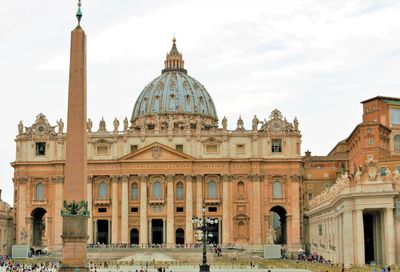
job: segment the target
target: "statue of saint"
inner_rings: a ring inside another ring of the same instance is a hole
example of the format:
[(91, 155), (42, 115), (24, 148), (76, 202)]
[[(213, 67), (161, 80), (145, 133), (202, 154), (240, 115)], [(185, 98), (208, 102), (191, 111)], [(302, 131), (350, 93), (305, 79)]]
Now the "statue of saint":
[(119, 124), (120, 124), (118, 119), (116, 117), (113, 122), (114, 129), (113, 132), (118, 132)]
[(355, 183), (359, 183), (361, 182), (361, 178), (362, 172), (361, 173), (360, 169), (358, 169), (357, 172), (356, 172), (354, 177)]
[(89, 118), (87, 122), (87, 130), (90, 134), (92, 132), (92, 128), (93, 124), (90, 118)]
[(258, 128), (259, 120), (255, 114), (252, 121), (252, 129), (253, 131), (257, 131)]
[(299, 122), (298, 121), (297, 117), (295, 117), (293, 122), (294, 126), (294, 131), (298, 131)]
[(273, 227), (272, 228), (271, 224), (268, 230), (267, 239), (267, 244), (270, 245), (276, 244), (275, 243), (276, 237), (276, 233)]
[(21, 120), (18, 125), (18, 135), (22, 135), (23, 133), (24, 128), (23, 123)]
[(227, 118), (224, 116), (222, 120), (222, 124), (223, 130), (227, 130)]
[(97, 131), (106, 131), (106, 121), (105, 123), (104, 118), (102, 118), (102, 119), (99, 123), (99, 130)]
[(60, 120), (56, 122), (58, 125), (58, 133), (62, 134), (63, 133), (64, 123), (60, 117)]
[(244, 123), (240, 115), (239, 118), (237, 122), (237, 130), (243, 130), (244, 128)]
[(127, 117), (125, 117), (124, 122), (124, 132), (128, 131), (129, 122), (128, 121)]

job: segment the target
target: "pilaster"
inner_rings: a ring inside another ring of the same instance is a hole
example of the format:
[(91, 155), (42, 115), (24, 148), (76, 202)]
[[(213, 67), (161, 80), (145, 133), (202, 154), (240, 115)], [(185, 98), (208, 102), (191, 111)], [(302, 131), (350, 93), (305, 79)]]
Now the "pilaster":
[(232, 212), (230, 205), (231, 204), (230, 199), (230, 197), (229, 184), (232, 178), (228, 175), (226, 174), (222, 176), (223, 196), (223, 202), (222, 200), (223, 206), (223, 210), (222, 223), (224, 231), (223, 230), (222, 237), (222, 244), (225, 245), (231, 242), (231, 235), (232, 221), (230, 217), (230, 216)]
[(395, 243), (394, 222), (394, 217), (393, 208), (385, 208), (384, 214), (385, 222), (384, 232), (385, 236), (386, 254), (386, 262), (384, 262), (388, 265), (392, 265), (395, 264)]
[(93, 198), (93, 188), (92, 190), (94, 178), (93, 176), (88, 176), (87, 185), (87, 197), (89, 214), (88, 225), (88, 237), (89, 235), (88, 243), (94, 243), (93, 236), (93, 210), (92, 206)]
[(129, 242), (129, 234), (128, 213), (128, 184), (129, 176), (125, 175), (121, 177), (121, 181), (122, 185), (121, 192), (122, 196), (121, 197), (121, 232), (120, 230), (121, 237), (120, 242), (124, 244), (128, 244)]
[(357, 255), (357, 264), (360, 265), (364, 265), (365, 263), (365, 253), (364, 238), (364, 234), (363, 213), (363, 209), (359, 209), (355, 211), (355, 219), (356, 227), (354, 228), (354, 232), (356, 239), (356, 248), (355, 248)]
[(112, 229), (111, 239), (111, 243), (116, 245), (119, 241), (118, 236), (119, 225), (118, 218), (118, 184), (120, 177), (118, 176), (112, 176), (111, 180), (112, 182), (112, 224), (111, 231)]
[(167, 242), (166, 240), (167, 247), (172, 247), (175, 243), (175, 238), (174, 240), (175, 235), (174, 226), (174, 185), (173, 180), (174, 182), (174, 176), (172, 175), (168, 175), (166, 176), (167, 188), (167, 226), (166, 224), (167, 230)]
[(343, 247), (343, 262), (346, 267), (350, 267), (354, 262), (353, 253), (354, 255), (353, 248), (354, 250), (353, 235), (353, 215), (351, 210), (347, 211), (344, 211), (343, 216)]
[(203, 199), (203, 186), (204, 176), (202, 175), (196, 175), (196, 215), (199, 219), (200, 218), (202, 217)]
[(141, 175), (139, 176), (140, 184), (140, 228), (139, 241), (140, 245), (144, 246), (148, 244), (148, 229), (147, 224), (148, 226), (147, 211), (147, 184), (148, 176), (146, 175)]
[(192, 188), (193, 184), (192, 179), (193, 179), (192, 175), (185, 175), (185, 202), (186, 206), (185, 213), (185, 243), (188, 244), (192, 244), (193, 242), (193, 228), (192, 224), (193, 210), (193, 192)]
[(255, 246), (260, 246), (261, 244), (262, 237), (261, 228), (261, 176), (257, 174), (255, 175), (251, 175), (252, 185), (252, 197), (253, 201), (252, 206), (252, 216), (251, 231), (251, 235), (250, 239)]

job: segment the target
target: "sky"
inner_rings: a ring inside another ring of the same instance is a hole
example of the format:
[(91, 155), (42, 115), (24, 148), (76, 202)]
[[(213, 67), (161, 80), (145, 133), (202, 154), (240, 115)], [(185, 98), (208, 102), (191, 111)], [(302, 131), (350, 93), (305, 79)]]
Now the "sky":
[[(400, 1), (339, 0), (335, 1), (233, 0), (193, 1), (163, 0), (83, 0), (82, 26), (87, 33), (88, 113), (96, 128), (103, 115), (109, 127), (115, 117), (122, 119), (131, 115), (135, 101), (145, 85), (161, 73), (166, 53), (170, 50), (172, 37), (176, 35), (178, 50), (182, 51), (188, 73), (204, 85), (214, 100), (219, 118), (227, 117), (229, 129), (235, 129), (237, 118), (241, 115), (247, 129), (251, 129), (251, 119), (255, 114), (262, 121), (277, 107), (289, 121), (298, 118), (302, 135), (302, 152), (309, 150), (315, 155), (325, 155), (341, 140), (345, 139), (362, 119), (361, 101), (379, 95), (400, 97), (400, 23)], [(32, 125), (38, 113), (43, 113), (53, 126), (59, 117), (66, 121), (70, 32), (76, 25), (76, 1), (32, 0), (2, 2), (0, 14), (0, 111), (2, 118), (0, 149), (0, 187), (3, 191), (2, 199), (13, 204), (13, 169), (10, 164), (15, 159), (17, 124), (21, 119), (26, 127)]]

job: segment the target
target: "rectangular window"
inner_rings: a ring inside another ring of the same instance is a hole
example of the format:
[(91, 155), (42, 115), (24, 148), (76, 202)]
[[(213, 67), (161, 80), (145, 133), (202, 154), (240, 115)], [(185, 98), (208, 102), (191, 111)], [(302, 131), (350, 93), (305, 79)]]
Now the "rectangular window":
[(380, 175), (382, 176), (386, 176), (386, 167), (381, 167), (380, 170)]
[(313, 198), (313, 194), (312, 193), (308, 193), (308, 200), (311, 200)]
[(240, 144), (236, 145), (236, 152), (239, 153), (244, 153), (244, 144)]
[(106, 213), (107, 212), (107, 208), (98, 208), (98, 212), (101, 213)]
[(176, 212), (184, 212), (184, 208), (182, 207), (176, 207)]
[(368, 138), (368, 145), (373, 145), (373, 138)]
[(391, 108), (390, 111), (390, 123), (393, 125), (400, 125), (400, 109)]
[(210, 206), (212, 207), (208, 207), (208, 212), (217, 212), (217, 207), (216, 207)]
[(46, 143), (44, 142), (37, 142), (36, 145), (36, 156), (41, 156), (45, 155), (46, 147)]
[(272, 153), (278, 153), (282, 152), (282, 140), (280, 139), (272, 139)]
[(175, 147), (176, 151), (183, 153), (183, 145), (179, 144), (178, 143)]
[(367, 133), (370, 134), (371, 134), (371, 128), (367, 128)]
[(322, 224), (319, 224), (318, 228), (319, 226), (319, 236), (322, 236), (323, 232), (322, 234)]
[(136, 152), (138, 149), (138, 145), (132, 145), (131, 144), (130, 149), (131, 154), (132, 152)]
[(218, 147), (217, 145), (213, 145), (209, 144), (210, 145), (206, 145), (206, 153), (217, 153), (218, 151)]
[(133, 213), (137, 213), (139, 211), (138, 207), (131, 207), (131, 212)]

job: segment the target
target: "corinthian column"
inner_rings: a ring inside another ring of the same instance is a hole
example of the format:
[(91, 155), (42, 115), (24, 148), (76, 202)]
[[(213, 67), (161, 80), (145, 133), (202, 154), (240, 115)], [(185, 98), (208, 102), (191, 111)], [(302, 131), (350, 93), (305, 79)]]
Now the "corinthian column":
[(252, 214), (251, 235), (251, 242), (252, 240), (254, 245), (261, 245), (261, 184), (260, 179), (262, 178), (258, 175), (253, 175), (252, 178), (252, 195), (253, 201), (252, 206)]
[(89, 214), (88, 225), (88, 237), (89, 235), (88, 243), (94, 243), (93, 236), (93, 213), (92, 204), (93, 190), (92, 192), (93, 180), (94, 178), (91, 176), (89, 176), (87, 182), (87, 197)]
[(193, 210), (193, 199), (192, 180), (192, 176), (190, 175), (186, 175), (185, 178), (185, 185), (186, 183), (185, 192), (185, 202), (186, 206), (185, 215), (186, 218), (185, 223), (186, 221), (185, 228), (185, 243), (190, 244), (194, 243), (193, 242), (193, 228), (192, 224)]
[(118, 240), (118, 228), (119, 224), (118, 219), (118, 186), (119, 176), (112, 176), (112, 226), (111, 243), (116, 245), (119, 241)]
[(148, 225), (147, 218), (147, 179), (148, 177), (144, 175), (140, 175), (140, 223), (140, 227), (139, 244), (143, 246), (148, 244), (148, 228), (147, 223)]
[(200, 218), (202, 217), (203, 199), (203, 175), (196, 175), (196, 216)]
[(230, 209), (230, 202), (229, 185), (230, 179), (229, 175), (223, 175), (222, 179), (223, 183), (223, 202), (222, 200), (223, 208), (223, 214), (222, 223), (223, 227), (222, 240), (223, 245), (225, 245), (230, 242), (230, 236), (232, 223), (230, 219), (231, 210)]
[(121, 243), (128, 244), (129, 239), (128, 238), (128, 232), (129, 228), (128, 221), (128, 176), (124, 175), (121, 179), (122, 183), (122, 187), (121, 206), (121, 230), (120, 232), (121, 236), (121, 240), (120, 238)]
[(174, 176), (172, 175), (167, 175), (166, 179), (167, 185), (167, 237), (167, 247), (170, 247), (174, 245), (174, 216), (174, 188), (173, 184)]
[(386, 254), (386, 262), (389, 266), (395, 264), (395, 241), (394, 225), (393, 208), (386, 208), (384, 214), (385, 224), (385, 228), (384, 236), (385, 234)]

